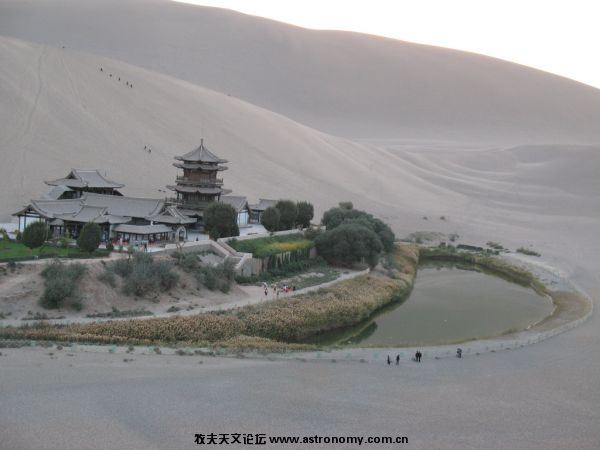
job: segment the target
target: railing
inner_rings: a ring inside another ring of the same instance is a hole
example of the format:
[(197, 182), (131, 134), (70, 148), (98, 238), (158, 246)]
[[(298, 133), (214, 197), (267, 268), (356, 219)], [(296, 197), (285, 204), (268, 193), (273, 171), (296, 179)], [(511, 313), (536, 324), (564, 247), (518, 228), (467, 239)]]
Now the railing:
[(182, 176), (176, 176), (176, 182), (181, 184), (202, 185), (222, 185), (224, 180), (219, 178), (207, 179), (196, 179), (188, 177)]
[(200, 201), (183, 201), (183, 200), (179, 202), (179, 206), (183, 208), (196, 209), (204, 209), (209, 206), (212, 202)]

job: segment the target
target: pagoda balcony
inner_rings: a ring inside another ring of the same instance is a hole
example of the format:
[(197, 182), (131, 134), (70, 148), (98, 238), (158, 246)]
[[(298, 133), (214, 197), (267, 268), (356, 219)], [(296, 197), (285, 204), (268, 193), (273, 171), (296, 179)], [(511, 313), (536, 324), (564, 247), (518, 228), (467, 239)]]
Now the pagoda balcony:
[(206, 185), (208, 186), (223, 185), (223, 178), (201, 179), (196, 179), (188, 177), (182, 176), (176, 176), (176, 184), (189, 185)]
[(180, 207), (188, 209), (199, 209), (203, 210), (207, 208), (213, 202), (203, 201), (184, 200), (180, 200), (178, 204)]

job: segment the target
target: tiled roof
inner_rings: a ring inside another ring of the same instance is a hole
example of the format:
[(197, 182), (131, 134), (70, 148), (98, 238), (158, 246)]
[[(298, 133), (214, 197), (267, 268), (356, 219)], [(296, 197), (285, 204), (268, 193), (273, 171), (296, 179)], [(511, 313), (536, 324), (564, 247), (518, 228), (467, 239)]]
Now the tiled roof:
[(121, 188), (125, 186), (124, 184), (117, 183), (108, 179), (101, 175), (99, 171), (95, 169), (91, 170), (83, 169), (71, 169), (71, 172), (64, 178), (55, 180), (47, 181), (45, 183), (52, 186), (65, 186), (78, 189), (88, 188)]

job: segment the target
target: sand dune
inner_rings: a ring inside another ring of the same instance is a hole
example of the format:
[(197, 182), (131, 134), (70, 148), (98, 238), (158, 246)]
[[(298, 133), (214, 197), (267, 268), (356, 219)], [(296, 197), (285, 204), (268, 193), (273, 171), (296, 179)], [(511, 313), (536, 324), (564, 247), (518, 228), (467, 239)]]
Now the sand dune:
[[(598, 146), (552, 145), (506, 147), (472, 146), (440, 142), (427, 144), (387, 140), (374, 145), (334, 137), (299, 124), (287, 118), (226, 95), (117, 61), (65, 49), (38, 45), (4, 37), (0, 41), (0, 80), (0, 118), (4, 127), (0, 139), (4, 163), (0, 170), (0, 186), (3, 217), (47, 189), (42, 180), (63, 176), (70, 167), (97, 167), (127, 184), (126, 192), (132, 195), (162, 197), (164, 186), (172, 181), (177, 171), (172, 166), (173, 156), (190, 151), (203, 136), (210, 149), (231, 161), (229, 170), (224, 174), (226, 185), (238, 194), (257, 197), (284, 197), (313, 200), (319, 212), (343, 199), (352, 199), (356, 204), (388, 219), (399, 231), (434, 227), (447, 231), (489, 223), (506, 222), (522, 214), (529, 220), (536, 217), (584, 215), (596, 219), (599, 208), (597, 168), (600, 164), (600, 152)], [(443, 215), (456, 219), (448, 223), (423, 222), (422, 215), (437, 218)], [(144, 151), (144, 146), (150, 146), (153, 152)]]
[[(4, 215), (46, 190), (43, 180), (63, 176), (70, 167), (97, 167), (107, 172), (112, 179), (121, 180), (127, 184), (126, 192), (132, 195), (163, 197), (162, 189), (175, 178), (176, 169), (172, 167), (173, 156), (192, 150), (203, 136), (209, 149), (232, 162), (224, 176), (227, 186), (254, 199), (260, 197), (287, 197), (313, 200), (320, 211), (342, 199), (353, 198), (357, 203), (382, 209), (384, 205), (401, 204), (403, 200), (394, 198), (399, 179), (405, 183), (403, 190), (410, 194), (416, 181), (401, 165), (387, 165), (387, 155), (375, 147), (332, 137), (298, 124), (284, 117), (222, 94), (122, 63), (61, 48), (45, 47), (3, 37), (0, 41), (1, 76), (0, 93), (0, 118), (4, 128), (0, 138), (3, 152), (0, 180), (2, 211)], [(151, 154), (144, 150), (144, 146), (151, 146)]]
[(520, 144), (543, 143), (600, 143), (600, 90), (533, 69), (478, 55), (353, 33), (308, 30), (226, 10), (175, 3), (167, 0), (64, 0), (60, 2), (5, 0), (0, 5), (0, 33), (56, 46), (64, 46), (121, 60), (234, 96), (279, 113), (319, 130), (346, 137), (412, 139), (433, 139)]

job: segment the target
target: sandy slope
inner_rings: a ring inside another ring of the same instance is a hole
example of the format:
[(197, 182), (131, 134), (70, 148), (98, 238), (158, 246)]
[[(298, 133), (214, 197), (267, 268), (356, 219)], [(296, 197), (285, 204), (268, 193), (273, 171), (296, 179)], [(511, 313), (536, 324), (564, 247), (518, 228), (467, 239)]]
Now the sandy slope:
[(176, 3), (168, 0), (64, 0), (57, 2), (34, 0), (4, 0), (0, 5), (0, 33), (43, 43), (77, 49), (121, 60), (235, 96), (292, 118), (320, 130), (347, 137), (391, 138), (424, 138), (488, 141), (492, 140), (514, 144), (555, 142), (578, 143), (600, 143), (600, 91), (569, 80), (525, 67), (478, 55), (352, 33), (313, 31), (225, 10)]
[[(4, 161), (0, 169), (0, 194), (3, 216), (45, 191), (43, 180), (62, 177), (70, 167), (97, 167), (108, 172), (110, 178), (125, 182), (130, 195), (165, 196), (159, 190), (173, 181), (177, 171), (172, 166), (173, 156), (185, 153), (196, 147), (202, 136), (211, 150), (230, 161), (230, 170), (224, 173), (226, 184), (236, 193), (256, 198), (287, 197), (313, 200), (321, 209), (345, 198), (363, 199), (363, 203), (377, 200), (383, 189), (387, 198), (392, 193), (380, 170), (388, 170), (385, 179), (392, 180), (403, 174), (401, 167), (386, 167), (385, 155), (373, 147), (331, 137), (239, 100), (168, 77), (121, 63), (60, 48), (38, 46), (3, 37), (0, 41), (0, 78), (0, 117), (3, 129), (0, 139)], [(144, 150), (145, 145), (151, 146), (151, 154)]]

